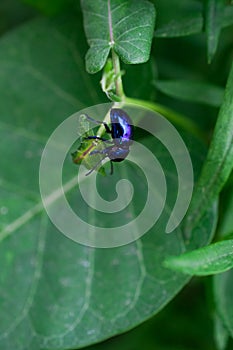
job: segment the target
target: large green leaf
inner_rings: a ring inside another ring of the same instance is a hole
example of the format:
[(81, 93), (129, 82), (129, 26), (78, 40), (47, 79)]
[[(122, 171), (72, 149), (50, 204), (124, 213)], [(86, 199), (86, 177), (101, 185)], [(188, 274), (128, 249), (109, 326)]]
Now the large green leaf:
[(188, 1), (184, 0), (168, 1), (170, 0), (155, 0), (156, 9), (158, 14), (158, 19), (155, 34), (156, 37), (170, 37), (183, 36), (193, 34), (202, 30), (203, 24), (202, 5), (200, 2), (193, 0)]
[(224, 91), (223, 88), (210, 84), (204, 82), (188, 80), (159, 80), (154, 82), (155, 87), (160, 91), (172, 97), (191, 102), (200, 103), (215, 106), (217, 107), (221, 105), (223, 98)]
[[(203, 10), (201, 2), (195, 1), (191, 1), (181, 0), (174, 2), (166, 0), (160, 0), (156, 2), (156, 6), (158, 14), (158, 22), (155, 34), (156, 37), (162, 37), (166, 38), (179, 37), (196, 34), (202, 32), (204, 28), (204, 21)], [(217, 43), (219, 31), (220, 30), (219, 25), (223, 28), (233, 25), (233, 6), (224, 6), (221, 13), (208, 12), (208, 22), (209, 44), (214, 47)], [(213, 29), (217, 34), (213, 33), (213, 37), (210, 36), (211, 30), (211, 25), (212, 23)], [(218, 21), (216, 29), (213, 22), (217, 20)], [(210, 5), (214, 5), (210, 3), (208, 9), (210, 9)], [(221, 20), (219, 17), (220, 14)]]
[(86, 34), (90, 48), (86, 56), (86, 63), (87, 71), (91, 73), (96, 73), (104, 67), (111, 48), (116, 52), (125, 63), (137, 64), (146, 62), (149, 58), (150, 51), (153, 34), (155, 19), (155, 10), (153, 6), (150, 2), (143, 0), (139, 1), (135, 0), (120, 1), (122, 0), (110, 0), (106, 1), (100, 0), (95, 1), (89, 0), (81, 1), (84, 17), (84, 24)]
[[(166, 269), (161, 265), (165, 255), (174, 255), (185, 251), (185, 243), (180, 228), (170, 235), (166, 235), (162, 219), (167, 218), (175, 200), (177, 186), (175, 165), (164, 147), (150, 137), (142, 138), (143, 143), (157, 154), (167, 176), (168, 194), (167, 211), (163, 213), (161, 220), (140, 240), (119, 248), (105, 249), (96, 249), (83, 246), (68, 239), (59, 232), (49, 220), (41, 202), (38, 184), (38, 171), (41, 153), (47, 138), (66, 117), (83, 107), (102, 102), (103, 94), (101, 95), (98, 81), (85, 72), (83, 54), (86, 49), (85, 40), (79, 17), (70, 15), (55, 21), (42, 19), (32, 22), (2, 39), (0, 45), (0, 95), (3, 102), (0, 106), (1, 121), (0, 125), (1, 139), (1, 183), (0, 280), (0, 348), (7, 350), (26, 350), (75, 348), (96, 342), (134, 327), (159, 311), (187, 283), (187, 278)], [(133, 215), (142, 209), (147, 191), (146, 183), (142, 182), (143, 176), (140, 171), (135, 171), (135, 167), (126, 161), (116, 167), (115, 177), (98, 177), (98, 186), (104, 198), (114, 199), (116, 181), (124, 175), (136, 186), (135, 200), (129, 207), (129, 215)], [(95, 212), (86, 206), (81, 196), (76, 189), (76, 177), (77, 171), (68, 154), (65, 164), (63, 178), (67, 199), (75, 210), (80, 210), (81, 214), (89, 220), (102, 220), (102, 224), (118, 226), (119, 215), (109, 216)], [(205, 244), (210, 240), (216, 220), (216, 213), (210, 208), (196, 228), (194, 238), (189, 248), (194, 248)], [(203, 147), (189, 135), (184, 135), (192, 156), (195, 173), (199, 172), (203, 157)], [(51, 202), (59, 200), (60, 192), (50, 197)], [(134, 89), (134, 81), (128, 85), (129, 92)], [(63, 145), (55, 145), (58, 153)], [(62, 216), (62, 207), (57, 214)], [(156, 183), (152, 190), (156, 191)]]

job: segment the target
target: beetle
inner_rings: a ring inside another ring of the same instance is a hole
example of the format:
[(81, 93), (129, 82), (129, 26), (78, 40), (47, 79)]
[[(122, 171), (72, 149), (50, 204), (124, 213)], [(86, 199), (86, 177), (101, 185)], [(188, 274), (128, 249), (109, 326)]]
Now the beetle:
[[(86, 138), (89, 136), (95, 136), (94, 129), (90, 129), (90, 123), (88, 119), (90, 119), (87, 114), (81, 114), (78, 119), (78, 132), (79, 136), (80, 144), (77, 150), (71, 153), (73, 163), (78, 164), (82, 164), (87, 168), (85, 169), (91, 170), (96, 163), (100, 162), (103, 158), (102, 154), (97, 154), (90, 156), (91, 151), (99, 149), (100, 150), (105, 149), (105, 144), (101, 141), (97, 140), (93, 140)], [(104, 167), (100, 167), (97, 172), (104, 176), (106, 175)]]
[(87, 118), (97, 124), (103, 124), (107, 133), (111, 135), (111, 139), (107, 139), (97, 136), (89, 136), (84, 139), (90, 139), (99, 140), (105, 143), (106, 147), (100, 150), (95, 150), (90, 152), (90, 156), (96, 154), (100, 154), (104, 157), (86, 174), (86, 176), (92, 173), (104, 159), (108, 157), (110, 159), (111, 169), (110, 174), (113, 175), (113, 162), (120, 162), (124, 160), (128, 155), (130, 150), (129, 148), (133, 141), (133, 124), (130, 118), (126, 112), (119, 108), (112, 108), (110, 111), (110, 126), (105, 122), (97, 121), (87, 116)]

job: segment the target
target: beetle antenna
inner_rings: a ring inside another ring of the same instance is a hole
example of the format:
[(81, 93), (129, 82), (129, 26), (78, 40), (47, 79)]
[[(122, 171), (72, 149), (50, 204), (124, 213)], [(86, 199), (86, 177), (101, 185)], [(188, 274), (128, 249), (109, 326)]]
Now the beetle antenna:
[(96, 120), (90, 117), (89, 115), (85, 114), (84, 113), (85, 116), (88, 120), (93, 122), (94, 123), (100, 125), (98, 124), (103, 124), (103, 122), (101, 121)]

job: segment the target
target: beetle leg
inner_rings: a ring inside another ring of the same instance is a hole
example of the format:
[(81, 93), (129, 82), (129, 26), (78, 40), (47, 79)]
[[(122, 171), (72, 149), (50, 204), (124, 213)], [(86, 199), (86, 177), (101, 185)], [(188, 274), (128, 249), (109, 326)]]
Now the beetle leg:
[(111, 131), (108, 125), (106, 124), (108, 123), (102, 122), (102, 124), (103, 124), (105, 128), (107, 133), (111, 134)]

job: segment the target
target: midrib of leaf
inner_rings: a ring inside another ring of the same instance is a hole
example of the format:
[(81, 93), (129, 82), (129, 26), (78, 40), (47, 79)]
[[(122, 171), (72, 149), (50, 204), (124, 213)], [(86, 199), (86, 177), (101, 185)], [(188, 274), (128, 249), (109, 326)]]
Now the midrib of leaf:
[(112, 21), (111, 6), (110, 0), (108, 0), (108, 22), (109, 28), (110, 42), (112, 46), (114, 43), (113, 30)]
[[(15, 232), (15, 231), (21, 227), (34, 217), (36, 215), (43, 211), (44, 205), (46, 205), (46, 207), (51, 205), (55, 202), (62, 196), (67, 193), (71, 190), (77, 185), (78, 181), (78, 179), (76, 175), (74, 178), (73, 178), (65, 184), (64, 185), (62, 189), (58, 189), (54, 191), (48, 196), (43, 199), (44, 204), (41, 202), (37, 204), (31, 209), (27, 211), (17, 219), (15, 220), (10, 224), (5, 227), (0, 233), (0, 242), (8, 236)], [(84, 175), (83, 177), (80, 177), (80, 181), (78, 182), (82, 182), (85, 178)]]

